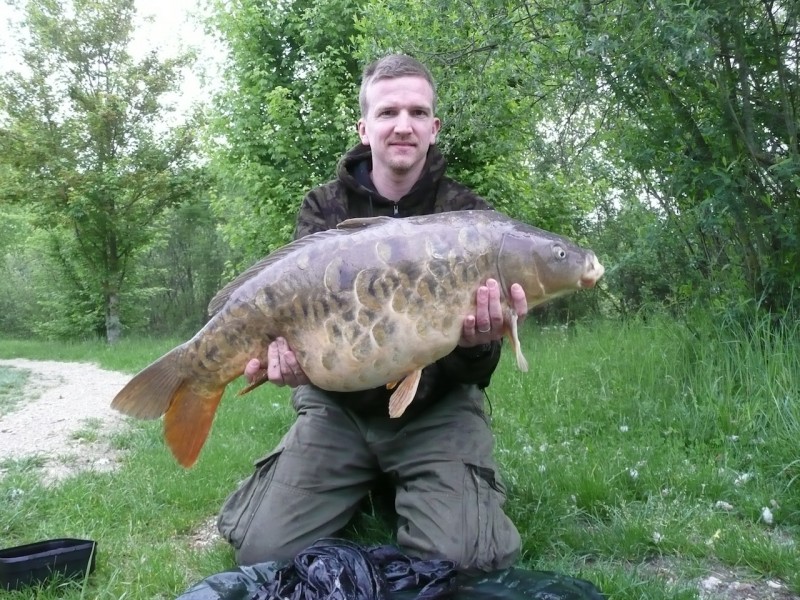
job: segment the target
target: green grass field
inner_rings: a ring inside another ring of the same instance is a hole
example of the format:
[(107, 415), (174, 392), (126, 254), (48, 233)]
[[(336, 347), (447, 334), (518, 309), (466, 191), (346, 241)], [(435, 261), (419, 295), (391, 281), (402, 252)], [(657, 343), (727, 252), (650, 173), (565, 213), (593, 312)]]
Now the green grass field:
[[(765, 321), (748, 332), (707, 322), (690, 328), (659, 319), (627, 325), (613, 322), (566, 328), (537, 329), (530, 322), (523, 332), (523, 347), (531, 367), (527, 375), (517, 371), (507, 350), (489, 391), (497, 454), (509, 492), (506, 508), (525, 540), (520, 566), (559, 571), (592, 580), (613, 599), (697, 599), (699, 580), (713, 572), (728, 573), (772, 594), (752, 598), (788, 598), (800, 593), (800, 554), (796, 545), (800, 524), (800, 335), (797, 327), (770, 328)], [(202, 578), (234, 566), (231, 550), (222, 541), (203, 548), (193, 543), (195, 532), (207, 525), (238, 481), (250, 473), (252, 461), (269, 451), (293, 420), (287, 390), (262, 387), (241, 399), (232, 396), (242, 383), (234, 382), (226, 394), (209, 439), (194, 469), (182, 470), (163, 444), (159, 422), (134, 422), (112, 441), (123, 454), (123, 466), (112, 473), (81, 473), (53, 487), (43, 486), (35, 459), (0, 464), (0, 547), (5, 547), (51, 537), (86, 537), (99, 541), (96, 572), (84, 582), (57, 582), (44, 588), (6, 594), (10, 600), (66, 598), (138, 599), (173, 598)], [(61, 344), (0, 340), (0, 356), (95, 362), (105, 368), (134, 373), (177, 341), (132, 340), (110, 349), (99, 343)], [(350, 530), (366, 542), (392, 542), (391, 532), (377, 516), (364, 515)], [(0, 370), (0, 412), (12, 409), (23, 379)], [(772, 523), (763, 521), (765, 507), (772, 513)]]

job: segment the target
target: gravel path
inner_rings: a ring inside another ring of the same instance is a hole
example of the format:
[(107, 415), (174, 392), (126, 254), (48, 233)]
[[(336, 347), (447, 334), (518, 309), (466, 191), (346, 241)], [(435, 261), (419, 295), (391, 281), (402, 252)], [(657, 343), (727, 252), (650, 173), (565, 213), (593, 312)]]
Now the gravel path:
[(90, 363), (79, 363), (14, 359), (0, 361), (0, 367), (10, 367), (29, 371), (30, 375), (23, 399), (5, 413), (0, 412), (0, 461), (38, 457), (42, 461), (45, 481), (57, 481), (79, 470), (87, 469), (108, 470), (115, 466), (115, 456), (108, 442), (108, 434), (123, 423), (123, 416), (110, 408), (110, 401), (130, 378), (129, 374), (104, 370)]

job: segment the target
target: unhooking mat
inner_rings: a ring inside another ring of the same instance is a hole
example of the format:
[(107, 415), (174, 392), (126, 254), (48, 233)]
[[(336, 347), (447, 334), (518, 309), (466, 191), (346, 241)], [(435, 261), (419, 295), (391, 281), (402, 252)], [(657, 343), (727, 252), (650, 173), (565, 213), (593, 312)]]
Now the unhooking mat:
[(239, 568), (208, 577), (185, 592), (176, 600), (434, 600), (448, 598), (459, 600), (606, 600), (605, 596), (590, 582), (552, 572), (527, 570), (515, 568), (477, 575), (458, 574), (453, 562), (444, 560), (424, 560), (408, 557), (393, 546), (362, 547), (342, 539), (322, 538), (297, 555), (291, 564), (285, 565), (269, 562)]

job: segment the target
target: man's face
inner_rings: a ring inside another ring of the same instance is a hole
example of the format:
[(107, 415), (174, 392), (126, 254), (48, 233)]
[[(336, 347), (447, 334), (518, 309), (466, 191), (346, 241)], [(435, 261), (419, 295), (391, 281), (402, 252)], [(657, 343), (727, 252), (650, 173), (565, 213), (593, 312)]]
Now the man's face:
[(358, 130), (362, 143), (372, 148), (373, 171), (377, 167), (385, 167), (397, 175), (403, 176), (416, 171), (418, 176), (424, 164), (429, 146), (435, 142), (441, 121), (433, 115), (433, 91), (429, 83), (422, 77), (402, 77), (376, 81), (368, 86), (366, 91), (367, 115), (358, 121)]

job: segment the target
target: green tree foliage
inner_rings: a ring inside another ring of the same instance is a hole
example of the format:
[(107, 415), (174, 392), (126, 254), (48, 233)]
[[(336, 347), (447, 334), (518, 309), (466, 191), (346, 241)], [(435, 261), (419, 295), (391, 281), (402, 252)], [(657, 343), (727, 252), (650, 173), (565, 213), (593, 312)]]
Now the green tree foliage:
[(20, 207), (6, 207), (0, 210), (0, 330), (6, 335), (22, 336), (29, 332), (26, 327), (36, 309), (35, 305), (25, 293), (32, 275), (31, 263), (36, 259), (35, 249), (31, 249), (28, 241), (34, 230), (32, 216)]
[(213, 164), (221, 183), (213, 206), (227, 238), (241, 253), (237, 268), (285, 243), (291, 237), (296, 212), (307, 189), (333, 178), (338, 157), (356, 140), (357, 92), (361, 67), (353, 53), (354, 17), (358, 6), (346, 0), (236, 0), (217, 4), (213, 25), (229, 49), (229, 60), (223, 71), (225, 86), (216, 100), (216, 115), (210, 129)]
[(146, 320), (141, 328), (151, 334), (191, 337), (208, 320), (207, 307), (210, 300), (225, 282), (221, 279), (228, 250), (217, 229), (207, 194), (199, 194), (181, 205), (169, 208), (160, 218), (164, 226), (159, 228), (159, 234), (142, 257), (138, 289), (142, 289)]
[(637, 175), (650, 202), (657, 206), (662, 225), (661, 246), (672, 235), (676, 252), (664, 259), (683, 260), (684, 272), (672, 287), (700, 294), (712, 293), (717, 299), (756, 301), (770, 310), (781, 311), (792, 301), (792, 290), (800, 280), (796, 266), (800, 260), (800, 207), (798, 203), (800, 156), (797, 133), (800, 102), (798, 6), (795, 2), (740, 0), (721, 2), (711, 0), (697, 3), (619, 1), (579, 6), (576, 21), (579, 34), (570, 51), (578, 57), (585, 80), (594, 82), (599, 96), (617, 107), (612, 128), (606, 134), (610, 157), (630, 167)]
[(65, 317), (61, 333), (79, 334), (100, 333), (113, 343), (122, 333), (123, 300), (141, 251), (151, 242), (163, 211), (190, 195), (200, 180), (197, 168), (192, 166), (194, 146), (192, 126), (164, 127), (163, 95), (178, 89), (180, 70), (191, 61), (189, 56), (160, 60), (153, 51), (137, 61), (129, 53), (135, 11), (133, 0), (74, 0), (69, 4), (50, 0), (30, 0), (25, 7), (22, 68), (7, 75), (0, 87), (0, 112), (3, 128), (0, 132), (0, 166), (8, 176), (0, 189), (3, 200), (24, 203), (37, 217), (36, 225), (49, 233), (48, 249), (59, 267), (57, 280), (67, 287), (60, 292), (53, 286), (52, 307)]

